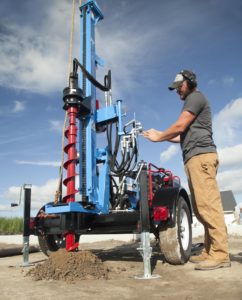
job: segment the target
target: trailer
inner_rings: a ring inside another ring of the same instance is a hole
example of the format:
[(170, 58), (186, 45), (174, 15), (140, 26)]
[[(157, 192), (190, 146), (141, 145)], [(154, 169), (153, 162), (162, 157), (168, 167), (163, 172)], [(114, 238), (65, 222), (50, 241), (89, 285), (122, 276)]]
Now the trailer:
[[(80, 57), (73, 60), (72, 71), (69, 76), (69, 85), (63, 90), (63, 108), (67, 114), (68, 124), (65, 132), (66, 142), (64, 149), (66, 156), (66, 160), (63, 165), (66, 173), (63, 184), (66, 190), (65, 195), (60, 187), (58, 198), (53, 201), (47, 200), (45, 205), (40, 208), (36, 216), (30, 219), (30, 233), (38, 236), (40, 248), (47, 255), (64, 247), (68, 251), (77, 251), (79, 246), (79, 239), (81, 235), (102, 234), (141, 233), (143, 257), (151, 257), (149, 239), (152, 232), (159, 243), (161, 251), (169, 264), (184, 264), (190, 257), (192, 242), (192, 210), (187, 191), (180, 185), (180, 179), (169, 170), (154, 165), (150, 162), (139, 161), (139, 137), (142, 132), (142, 125), (135, 118), (125, 123), (125, 117), (122, 112), (122, 100), (113, 101), (112, 96), (111, 70), (104, 77), (104, 82), (100, 83), (96, 78), (96, 68), (103, 61), (96, 55), (95, 42), (95, 27), (103, 18), (103, 14), (96, 1), (86, 1), (80, 8), (80, 39), (81, 43)], [(103, 93), (105, 104), (102, 108), (96, 98), (97, 88)], [(97, 135), (106, 140), (106, 146), (101, 148), (97, 146)]]

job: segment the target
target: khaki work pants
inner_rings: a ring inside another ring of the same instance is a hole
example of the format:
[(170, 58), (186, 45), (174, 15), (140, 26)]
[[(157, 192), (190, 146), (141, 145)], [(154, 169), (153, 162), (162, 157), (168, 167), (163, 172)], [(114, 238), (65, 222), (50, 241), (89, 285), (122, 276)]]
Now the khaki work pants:
[(229, 260), (228, 243), (227, 230), (224, 217), (220, 194), (216, 179), (216, 175), (219, 163), (217, 153), (205, 153), (192, 157), (185, 165), (185, 171), (187, 175), (190, 190), (193, 209), (195, 215), (199, 221), (204, 226), (205, 234), (204, 242), (205, 246), (205, 251), (209, 254), (212, 259), (219, 260)]

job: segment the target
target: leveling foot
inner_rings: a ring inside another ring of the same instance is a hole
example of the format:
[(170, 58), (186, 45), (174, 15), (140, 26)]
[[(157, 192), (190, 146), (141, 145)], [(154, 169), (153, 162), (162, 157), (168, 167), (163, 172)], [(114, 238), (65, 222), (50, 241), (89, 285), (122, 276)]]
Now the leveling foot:
[(29, 267), (34, 265), (30, 263), (29, 262), (29, 236), (23, 236), (23, 247), (22, 251), (23, 255), (23, 261), (21, 265), (19, 266), (24, 267)]
[(143, 258), (144, 270), (144, 274), (135, 276), (135, 279), (154, 279), (162, 277), (160, 275), (152, 274), (151, 273), (151, 265), (150, 261), (152, 253), (152, 248), (150, 245), (150, 233), (148, 232), (142, 232), (141, 235), (141, 247), (137, 248), (142, 256)]

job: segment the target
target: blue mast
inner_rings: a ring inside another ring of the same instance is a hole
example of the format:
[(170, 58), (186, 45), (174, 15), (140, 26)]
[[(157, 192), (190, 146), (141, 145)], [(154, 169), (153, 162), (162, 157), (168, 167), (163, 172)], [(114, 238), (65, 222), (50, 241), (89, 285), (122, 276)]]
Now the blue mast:
[[(82, 89), (85, 97), (91, 97), (91, 111), (89, 115), (80, 118), (80, 128), (79, 132), (80, 138), (80, 166), (79, 170), (80, 176), (80, 192), (82, 196), (82, 202), (95, 204), (97, 209), (100, 204), (100, 200), (103, 202), (104, 200), (98, 199), (98, 181), (96, 163), (96, 139), (96, 89), (92, 83), (88, 80), (82, 72), (80, 72), (79, 79), (79, 85)], [(86, 1), (80, 8), (81, 26), (80, 30), (81, 34), (80, 43), (80, 62), (91, 75), (96, 79), (96, 69), (98, 61), (95, 49), (95, 27), (98, 21), (103, 20), (103, 14), (95, 1)]]

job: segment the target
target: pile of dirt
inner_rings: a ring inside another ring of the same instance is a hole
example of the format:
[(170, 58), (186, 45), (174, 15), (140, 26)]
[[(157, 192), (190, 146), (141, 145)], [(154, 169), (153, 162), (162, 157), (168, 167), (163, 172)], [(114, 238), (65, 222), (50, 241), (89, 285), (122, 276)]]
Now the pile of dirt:
[(56, 280), (73, 281), (89, 279), (108, 279), (108, 268), (104, 266), (104, 263), (95, 255), (89, 251), (69, 252), (64, 249), (60, 249), (57, 251), (52, 253), (49, 257), (44, 263), (36, 265), (35, 268), (31, 269), (26, 275), (31, 277), (35, 280)]

